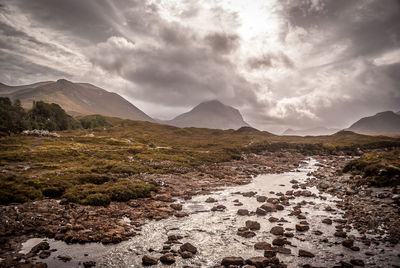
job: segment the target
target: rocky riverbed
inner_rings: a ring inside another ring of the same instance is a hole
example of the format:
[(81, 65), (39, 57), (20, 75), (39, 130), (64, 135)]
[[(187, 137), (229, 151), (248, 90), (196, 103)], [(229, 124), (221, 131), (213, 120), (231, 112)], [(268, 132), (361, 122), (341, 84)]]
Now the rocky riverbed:
[[(399, 226), (399, 214), (396, 189), (381, 188), (375, 189), (353, 184), (350, 176), (341, 174), (339, 170), (349, 160), (344, 157), (334, 156), (328, 157), (317, 156), (298, 167), (293, 160), (280, 170), (278, 164), (274, 169), (260, 163), (253, 163), (251, 167), (279, 174), (256, 175), (250, 184), (243, 184), (249, 181), (248, 175), (236, 183), (241, 186), (232, 186), (228, 183), (217, 192), (214, 188), (205, 186), (195, 193), (201, 193), (205, 195), (171, 195), (167, 192), (158, 194), (177, 199), (172, 203), (167, 203), (173, 217), (155, 217), (145, 224), (138, 224), (126, 215), (121, 215), (118, 221), (137, 236), (115, 245), (104, 245), (99, 243), (69, 244), (51, 238), (47, 239), (33, 238), (24, 243), (19, 253), (10, 254), (14, 260), (7, 259), (10, 263), (16, 259), (27, 260), (33, 263), (41, 262), (38, 267), (89, 267), (93, 265), (100, 267), (136, 267), (146, 265), (184, 267), (242, 266), (253, 267), (355, 267), (359, 266), (374, 267), (399, 267), (400, 259), (400, 248), (398, 244)], [(241, 170), (233, 164), (226, 164), (225, 169)], [(290, 169), (294, 171), (281, 173)]]

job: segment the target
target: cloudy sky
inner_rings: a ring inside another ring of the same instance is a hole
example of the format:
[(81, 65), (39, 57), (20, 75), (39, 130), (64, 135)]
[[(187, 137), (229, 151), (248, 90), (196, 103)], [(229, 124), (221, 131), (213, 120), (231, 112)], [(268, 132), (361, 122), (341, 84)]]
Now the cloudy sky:
[(0, 82), (11, 85), (17, 85), (62, 78), (78, 82), (90, 82), (107, 90), (119, 93), (152, 117), (169, 119), (203, 101), (216, 99), (240, 109), (246, 121), (258, 128), (279, 133), (288, 127), (297, 128), (321, 126), (344, 128), (361, 117), (385, 110), (400, 110), (400, 1), (390, 0), (279, 0), (147, 0), (0, 0)]

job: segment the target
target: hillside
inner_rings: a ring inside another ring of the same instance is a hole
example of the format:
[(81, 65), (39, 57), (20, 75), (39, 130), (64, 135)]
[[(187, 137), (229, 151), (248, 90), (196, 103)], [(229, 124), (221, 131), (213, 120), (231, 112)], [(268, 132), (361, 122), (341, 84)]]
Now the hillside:
[(400, 115), (397, 114), (391, 111), (385, 111), (369, 117), (365, 117), (359, 120), (350, 126), (347, 130), (353, 131), (358, 133), (369, 134), (387, 134), (400, 133)]
[(164, 123), (175, 126), (180, 127), (196, 127), (200, 128), (223, 129), (237, 129), (244, 126), (250, 126), (244, 120), (240, 112), (236, 109), (230, 106), (224, 104), (217, 100), (214, 100), (201, 103), (188, 112), (180, 115), (169, 121), (164, 121)]
[(41, 100), (50, 103), (54, 103), (58, 104), (71, 115), (84, 115), (97, 114), (135, 120), (150, 121), (154, 120), (128, 101), (116, 93), (109, 92), (103, 89), (87, 83), (74, 83), (64, 79), (61, 79), (55, 82), (42, 82), (31, 85), (13, 87), (2, 84), (0, 87), (0, 95), (9, 97), (13, 100), (19, 99), (24, 107), (28, 109), (32, 107), (32, 102)]
[(339, 129), (332, 129), (324, 127), (315, 127), (317, 128), (303, 129), (296, 130), (294, 129), (288, 129), (281, 135), (300, 136), (314, 136), (327, 135), (331, 135), (339, 131)]

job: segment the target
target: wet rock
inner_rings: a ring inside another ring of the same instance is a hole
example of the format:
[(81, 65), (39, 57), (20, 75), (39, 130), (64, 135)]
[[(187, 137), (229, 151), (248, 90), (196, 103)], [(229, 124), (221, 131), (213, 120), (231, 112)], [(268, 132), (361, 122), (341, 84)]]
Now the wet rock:
[(365, 264), (363, 260), (359, 259), (353, 259), (349, 261), (351, 262), (350, 263), (355, 266), (365, 266)]
[(278, 252), (282, 254), (291, 254), (291, 250), (288, 248), (280, 247), (278, 247), (276, 248), (277, 252)]
[(158, 259), (147, 255), (144, 255), (142, 258), (142, 264), (146, 266), (155, 265), (158, 263)]
[(183, 251), (187, 251), (193, 253), (191, 254), (196, 254), (197, 252), (197, 248), (190, 243), (188, 243), (188, 242), (180, 246), (180, 250)]
[(39, 243), (32, 248), (29, 253), (36, 255), (40, 250), (48, 250), (50, 247), (48, 242), (44, 241), (43, 241)]
[(295, 226), (297, 231), (301, 232), (308, 231), (309, 229), (309, 225), (303, 224), (296, 224), (296, 226)]
[(173, 254), (171, 253), (166, 253), (160, 257), (160, 261), (164, 264), (170, 265), (171, 264), (175, 263), (175, 258)]
[(242, 196), (247, 197), (252, 197), (256, 195), (258, 193), (251, 191), (249, 192), (242, 193)]
[(264, 257), (271, 258), (276, 256), (277, 252), (276, 250), (265, 250), (264, 253)]
[(284, 228), (280, 226), (274, 226), (276, 227), (272, 227), (270, 231), (271, 234), (272, 232), (272, 234), (280, 236), (284, 234)]
[(256, 244), (255, 242), (254, 248), (257, 250), (272, 250), (274, 249), (270, 243), (264, 242), (257, 242)]
[(342, 231), (336, 231), (334, 234), (334, 236), (344, 238), (348, 237), (347, 236), (346, 232)]
[(226, 257), (221, 261), (221, 265), (226, 266), (224, 267), (229, 267), (230, 265), (243, 266), (244, 264), (244, 259), (241, 257)]
[(183, 206), (182, 204), (181, 204), (174, 203), (170, 204), (170, 207), (175, 210), (177, 211), (181, 211)]
[(278, 204), (276, 205), (275, 206), (276, 210), (282, 211), (283, 209), (284, 211), (284, 206), (283, 206), (279, 204)]
[(243, 216), (248, 216), (249, 215), (249, 211), (246, 209), (239, 209), (237, 212), (238, 215)]
[(191, 258), (193, 257), (193, 253), (186, 251), (181, 251), (179, 252), (182, 258), (184, 259)]
[(290, 232), (285, 232), (283, 235), (288, 238), (294, 237), (294, 233)]
[(183, 238), (182, 236), (173, 234), (174, 235), (168, 235), (168, 241), (175, 241), (179, 240)]
[(174, 213), (174, 216), (178, 218), (180, 218), (188, 216), (188, 214), (182, 211), (178, 211)]
[(272, 223), (280, 221), (279, 220), (279, 219), (274, 217), (271, 217), (267, 220)]
[(85, 261), (87, 262), (83, 262), (83, 266), (86, 268), (95, 267), (96, 266), (96, 262), (92, 261)]
[(322, 223), (330, 225), (332, 224), (332, 220), (328, 218), (326, 218), (322, 220)]
[(39, 258), (44, 259), (48, 258), (51, 254), (51, 251), (49, 250), (45, 250), (41, 251), (39, 255), (38, 254)]
[(253, 221), (249, 220), (245, 222), (246, 227), (251, 230), (260, 230), (260, 223), (259, 223), (255, 221)]
[(253, 265), (258, 268), (268, 267), (266, 266), (268, 266), (270, 262), (270, 258), (262, 257), (252, 257), (254, 258), (250, 258), (245, 261), (247, 263), (245, 264)]
[(342, 243), (343, 246), (349, 248), (353, 247), (354, 244), (354, 240), (349, 238), (350, 239), (343, 240)]
[(212, 211), (219, 211), (220, 212), (225, 210), (226, 208), (226, 206), (222, 205), (216, 205), (218, 206), (214, 206), (211, 210)]
[(267, 199), (267, 197), (265, 196), (257, 196), (256, 200), (259, 202), (265, 202)]
[(72, 260), (72, 257), (64, 255), (58, 255), (57, 258), (64, 262), (67, 262)]
[(263, 209), (261, 208), (257, 208), (256, 210), (256, 214), (260, 216), (264, 216), (268, 213)]
[(298, 184), (299, 182), (297, 180), (293, 179), (289, 182), (292, 184)]
[(204, 201), (207, 203), (213, 203), (217, 202), (217, 200), (211, 197), (208, 198)]
[(270, 203), (266, 203), (262, 205), (261, 208), (262, 209), (266, 211), (267, 212), (276, 212), (277, 210), (275, 206), (276, 205), (274, 205)]
[(287, 239), (283, 237), (277, 237), (279, 238), (275, 238), (272, 242), (272, 244), (276, 246), (281, 246), (279, 247), (283, 246), (288, 243)]
[(248, 230), (242, 231), (239, 230), (237, 233), (237, 235), (241, 236), (245, 238), (251, 238), (257, 235), (253, 232)]
[(312, 253), (308, 251), (300, 249), (298, 255), (300, 257), (305, 257), (312, 258), (316, 256)]

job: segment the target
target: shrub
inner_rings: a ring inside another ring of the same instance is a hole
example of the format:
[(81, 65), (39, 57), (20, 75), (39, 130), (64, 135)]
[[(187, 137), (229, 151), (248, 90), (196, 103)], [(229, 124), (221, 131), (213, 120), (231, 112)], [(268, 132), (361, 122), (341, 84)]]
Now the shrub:
[(81, 203), (85, 205), (100, 206), (107, 206), (109, 205), (111, 201), (108, 195), (107, 194), (99, 193), (95, 193), (93, 194), (89, 194)]

